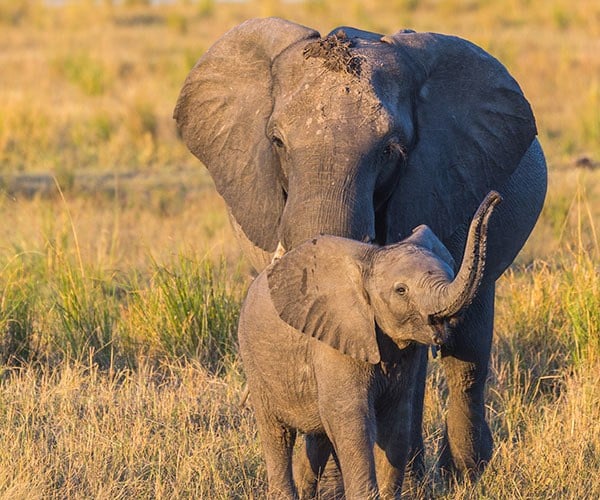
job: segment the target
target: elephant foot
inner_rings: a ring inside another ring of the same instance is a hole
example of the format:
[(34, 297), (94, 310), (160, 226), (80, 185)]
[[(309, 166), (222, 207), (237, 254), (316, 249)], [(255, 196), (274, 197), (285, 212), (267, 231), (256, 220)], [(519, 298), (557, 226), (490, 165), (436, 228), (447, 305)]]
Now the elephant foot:
[(424, 450), (421, 446), (418, 450), (411, 451), (411, 457), (406, 466), (403, 483), (402, 492), (402, 498), (428, 498), (425, 491), (427, 485), (425, 475)]
[(457, 480), (476, 481), (482, 474), (491, 459), (493, 451), (493, 439), (487, 423), (483, 421), (477, 429), (463, 430), (458, 434), (458, 439), (448, 439), (448, 431), (446, 431), (440, 455), (438, 461), (438, 470), (444, 483), (449, 484)]

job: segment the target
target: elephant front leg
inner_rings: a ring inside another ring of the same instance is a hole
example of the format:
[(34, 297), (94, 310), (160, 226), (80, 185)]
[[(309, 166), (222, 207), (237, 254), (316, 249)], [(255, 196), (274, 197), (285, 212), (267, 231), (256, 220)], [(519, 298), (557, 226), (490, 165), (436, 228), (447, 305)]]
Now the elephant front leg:
[(325, 431), (333, 446), (341, 471), (345, 497), (348, 500), (361, 500), (379, 498), (373, 448), (375, 443), (376, 433), (375, 411), (369, 396), (370, 387), (368, 382), (371, 378), (369, 373), (360, 369), (363, 365), (343, 359), (345, 366), (338, 366), (337, 371), (340, 377), (324, 377), (326, 380), (319, 380), (319, 410)]
[(256, 409), (256, 418), (259, 435), (261, 441), (266, 464), (269, 488), (268, 499), (294, 499), (298, 497), (292, 474), (292, 452), (296, 435), (296, 431), (283, 425), (273, 417), (264, 413), (261, 409)]
[(377, 443), (374, 448), (376, 465), (376, 472), (380, 495), (379, 498), (388, 500), (401, 498), (403, 479), (408, 454), (407, 445), (408, 433), (393, 441), (404, 441), (403, 445), (398, 446), (394, 445), (386, 445), (384, 449)]
[(429, 348), (424, 346), (414, 346), (416, 351), (414, 359), (417, 363), (416, 374), (412, 396), (411, 428), (410, 435), (410, 450), (408, 455), (403, 484), (403, 490), (408, 496), (420, 491), (423, 491), (425, 475), (425, 452), (424, 448), (422, 424), (423, 420), (423, 412)]
[(348, 422), (342, 423), (338, 422), (328, 430), (336, 453), (338, 457), (342, 476), (345, 496), (346, 500), (367, 500), (379, 498), (373, 448), (374, 444), (374, 434), (367, 422)]
[(491, 458), (493, 450), (493, 442), (491, 432), (485, 419), (485, 406), (484, 395), (492, 340), (494, 305), (494, 286), (492, 285), (481, 290), (478, 296), (468, 310), (462, 323), (453, 334), (451, 346), (442, 349), (442, 360), (448, 383), (449, 393), (445, 438), (440, 459), (440, 468), (443, 473), (450, 473), (456, 471), (472, 479), (477, 478)]
[[(427, 350), (424, 346), (414, 345), (406, 349), (405, 357), (402, 361), (402, 371), (399, 377), (399, 382), (390, 393), (384, 396), (377, 413), (377, 439), (375, 447), (376, 471), (381, 499), (401, 499), (405, 473), (423, 467), (418, 464), (410, 464), (409, 460), (420, 460), (422, 465), (423, 453), (421, 430), (424, 386), (427, 362)], [(418, 485), (411, 484), (409, 490), (405, 487), (405, 493), (412, 494), (419, 491)], [(422, 479), (421, 473), (418, 481)]]

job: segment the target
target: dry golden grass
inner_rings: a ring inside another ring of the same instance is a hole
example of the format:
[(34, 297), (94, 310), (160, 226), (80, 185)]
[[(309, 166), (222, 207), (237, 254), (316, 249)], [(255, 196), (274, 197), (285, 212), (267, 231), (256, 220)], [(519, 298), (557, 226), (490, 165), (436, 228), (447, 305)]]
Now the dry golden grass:
[(502, 60), (521, 83), (536, 112), (543, 143), (555, 165), (568, 165), (578, 155), (600, 156), (600, 6), (592, 0), (469, 1), (400, 0), (392, 1), (353, 1), (343, 9), (338, 2), (317, 0), (295, 3), (269, 1), (226, 4), (183, 2), (179, 5), (148, 8), (101, 5), (91, 1), (68, 2), (64, 8), (44, 8), (40, 0), (17, 0), (0, 5), (3, 47), (0, 59), (4, 73), (0, 85), (0, 169), (6, 173), (14, 170), (72, 172), (86, 168), (126, 170), (143, 167), (167, 168), (176, 165), (193, 165), (193, 161), (177, 139), (171, 115), (178, 90), (191, 65), (220, 34), (248, 17), (278, 15), (316, 28), (324, 33), (338, 25), (349, 24), (386, 33), (405, 27), (456, 34), (475, 41)]
[[(63, 193), (64, 199), (51, 178), (47, 197), (36, 195), (30, 198), (19, 193), (0, 197), (0, 211), (3, 223), (0, 227), (0, 255), (4, 260), (19, 252), (45, 252), (49, 244), (58, 244), (73, 251), (74, 237), (77, 236), (81, 258), (90, 265), (106, 268), (127, 269), (142, 269), (148, 266), (150, 259), (163, 262), (180, 253), (194, 254), (215, 259), (223, 255), (231, 266), (237, 265), (240, 255), (228, 223), (223, 201), (209, 184), (199, 183), (195, 186), (190, 183), (191, 174), (185, 173), (185, 179), (170, 186), (166, 181), (159, 185), (146, 186), (142, 174), (131, 183), (100, 191), (81, 194)], [(203, 178), (204, 172), (196, 172)]]
[(0, 395), (0, 463), (0, 489), (3, 498), (96, 498), (100, 499), (155, 498), (227, 498), (232, 491), (239, 498), (259, 496), (262, 489), (262, 466), (251, 411), (237, 406), (241, 382), (235, 377), (218, 379), (205, 373), (201, 366), (188, 363), (184, 366), (161, 367), (160, 371), (143, 364), (134, 371), (101, 371), (93, 367), (66, 364), (52, 371), (34, 366), (5, 374)]
[(222, 201), (214, 193), (210, 179), (177, 138), (171, 114), (181, 82), (196, 59), (223, 31), (252, 16), (279, 15), (326, 32), (342, 23), (388, 33), (402, 27), (458, 34), (483, 46), (507, 65), (533, 104), (550, 167), (549, 198), (536, 231), (514, 267), (499, 281), (496, 329), (487, 408), (498, 451), (479, 483), (444, 488), (435, 476), (435, 453), (441, 438), (445, 388), (438, 362), (431, 363), (426, 401), (425, 432), (433, 492), (443, 498), (600, 498), (600, 253), (596, 222), (600, 216), (600, 171), (574, 167), (575, 159), (585, 155), (591, 164), (600, 162), (600, 4), (592, 0), (503, 0), (309, 1), (297, 3), (269, 0), (224, 5), (208, 0), (148, 8), (143, 0), (122, 2), (73, 1), (60, 8), (49, 8), (37, 0), (0, 1), (0, 175), (0, 357), (4, 364), (0, 387), (0, 498), (263, 498), (265, 475), (251, 410), (237, 406), (244, 375), (235, 354), (235, 316), (249, 271), (232, 239)]

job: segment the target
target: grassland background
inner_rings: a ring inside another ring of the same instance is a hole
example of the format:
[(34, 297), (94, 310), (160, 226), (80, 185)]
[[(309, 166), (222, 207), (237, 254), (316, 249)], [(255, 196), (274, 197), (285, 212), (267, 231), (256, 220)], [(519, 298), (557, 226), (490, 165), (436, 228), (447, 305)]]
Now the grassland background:
[(516, 77), (533, 106), (550, 170), (549, 197), (537, 229), (513, 268), (499, 281), (494, 349), (490, 369), (488, 412), (498, 450), (480, 483), (447, 489), (434, 477), (434, 458), (441, 439), (445, 385), (438, 363), (431, 363), (426, 405), (425, 432), (433, 493), (446, 498), (600, 498), (600, 251), (595, 222), (600, 214), (600, 4), (591, 0), (446, 0), (333, 1), (220, 3), (204, 0), (149, 7), (144, 1), (67, 1), (59, 8), (32, 0), (0, 0), (0, 361), (0, 496), (4, 498), (259, 498), (265, 495), (265, 476), (251, 410), (236, 405), (244, 379), (235, 348), (235, 325), (249, 270), (232, 238), (222, 205), (207, 174), (179, 141), (171, 115), (180, 85), (196, 59), (226, 30), (250, 17), (278, 15), (326, 32), (340, 24), (388, 33), (404, 27), (455, 34), (470, 39), (498, 57)]

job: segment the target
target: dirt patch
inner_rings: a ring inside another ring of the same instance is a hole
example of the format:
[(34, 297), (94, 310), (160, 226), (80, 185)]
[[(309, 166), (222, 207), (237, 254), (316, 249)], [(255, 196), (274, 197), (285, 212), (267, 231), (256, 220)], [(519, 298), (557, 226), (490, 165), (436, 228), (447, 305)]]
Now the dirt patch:
[(307, 44), (304, 49), (303, 54), (306, 59), (311, 58), (317, 58), (322, 59), (325, 67), (330, 70), (338, 72), (344, 72), (359, 77), (361, 70), (361, 57), (356, 55), (352, 51), (353, 43), (342, 29), (334, 34), (311, 43)]

